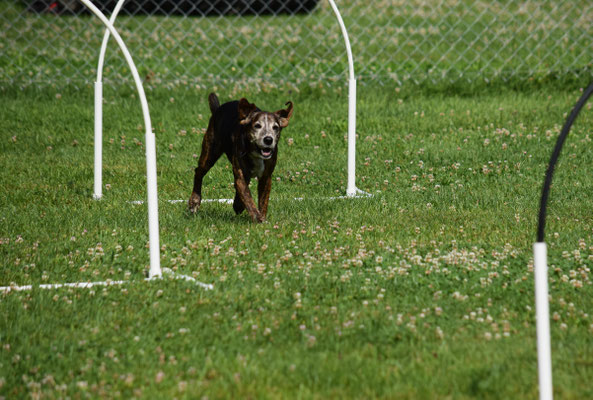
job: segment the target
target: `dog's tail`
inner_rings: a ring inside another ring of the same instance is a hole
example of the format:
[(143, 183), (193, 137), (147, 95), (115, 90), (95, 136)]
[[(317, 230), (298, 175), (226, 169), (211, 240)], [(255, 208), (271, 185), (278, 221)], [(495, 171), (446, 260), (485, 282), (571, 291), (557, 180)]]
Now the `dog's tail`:
[(210, 110), (211, 110), (212, 114), (216, 113), (215, 112), (220, 106), (219, 100), (215, 93), (210, 93), (208, 98)]

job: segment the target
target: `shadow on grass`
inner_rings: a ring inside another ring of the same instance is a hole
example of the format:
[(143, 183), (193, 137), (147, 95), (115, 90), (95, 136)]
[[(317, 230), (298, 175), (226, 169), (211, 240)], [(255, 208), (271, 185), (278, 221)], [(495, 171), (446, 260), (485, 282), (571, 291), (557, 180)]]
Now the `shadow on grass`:
[(182, 213), (186, 221), (195, 221), (196, 223), (213, 224), (223, 223), (228, 224), (235, 224), (239, 223), (242, 226), (252, 223), (248, 213), (245, 211), (239, 215), (236, 215), (231, 205), (212, 204), (206, 203), (201, 205), (199, 209), (195, 213), (191, 213), (188, 209), (186, 204), (184, 202)]

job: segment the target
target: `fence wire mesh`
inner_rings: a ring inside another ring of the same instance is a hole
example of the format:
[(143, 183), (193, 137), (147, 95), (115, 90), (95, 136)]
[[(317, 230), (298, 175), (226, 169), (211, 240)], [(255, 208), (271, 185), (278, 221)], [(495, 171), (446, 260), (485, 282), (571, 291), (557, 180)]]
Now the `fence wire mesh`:
[[(591, 77), (591, 50), (593, 30), (593, 3), (589, 1), (524, 0), (477, 1), (471, 0), (337, 0), (350, 36), (357, 79), (363, 82), (396, 83), (451, 82), (546, 76)], [(295, 84), (346, 79), (347, 66), (343, 40), (335, 16), (326, 0), (128, 0), (115, 23), (146, 81), (155, 85), (209, 85), (213, 82), (290, 82)], [(86, 85), (95, 80), (97, 59), (104, 28), (77, 0), (0, 0), (0, 82), (20, 85), (65, 84)], [(104, 78), (107, 82), (132, 81), (122, 57), (113, 41), (107, 54)], [(111, 0), (96, 0), (97, 6), (109, 15), (116, 2)]]

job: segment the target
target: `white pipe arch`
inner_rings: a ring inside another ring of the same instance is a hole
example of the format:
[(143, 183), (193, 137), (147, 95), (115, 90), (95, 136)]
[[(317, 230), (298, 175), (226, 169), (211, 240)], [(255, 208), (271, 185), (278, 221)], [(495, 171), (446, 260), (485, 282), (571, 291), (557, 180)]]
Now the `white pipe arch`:
[(132, 73), (133, 77), (139, 96), (141, 104), (145, 127), (147, 183), (148, 221), (149, 225), (149, 245), (150, 263), (149, 278), (151, 278), (162, 275), (160, 264), (159, 243), (158, 207), (157, 188), (156, 151), (155, 136), (152, 129), (148, 105), (143, 87), (137, 69), (129, 52), (121, 37), (112, 24), (98, 8), (89, 0), (80, 0), (85, 6), (99, 18), (113, 36), (122, 51)]
[[(328, 0), (338, 22), (344, 41), (347, 55), (348, 67), (348, 139), (347, 183), (346, 194), (350, 198), (364, 193), (356, 187), (356, 95), (356, 82), (353, 58), (349, 36), (341, 15), (334, 0)], [(97, 79), (95, 83), (95, 137), (94, 198), (99, 200), (102, 196), (102, 94), (103, 88), (102, 77), (106, 48), (109, 37), (110, 30), (106, 29), (100, 51), (97, 72)], [(125, 0), (119, 0), (114, 9), (109, 22), (113, 25), (122, 6)]]
[(337, 19), (344, 39), (347, 54), (349, 75), (348, 118), (348, 157), (347, 188), (346, 192), (347, 196), (355, 196), (361, 192), (355, 185), (355, 178), (356, 170), (355, 166), (356, 152), (356, 82), (352, 52), (348, 33), (340, 13), (334, 1), (335, 0), (328, 0)]

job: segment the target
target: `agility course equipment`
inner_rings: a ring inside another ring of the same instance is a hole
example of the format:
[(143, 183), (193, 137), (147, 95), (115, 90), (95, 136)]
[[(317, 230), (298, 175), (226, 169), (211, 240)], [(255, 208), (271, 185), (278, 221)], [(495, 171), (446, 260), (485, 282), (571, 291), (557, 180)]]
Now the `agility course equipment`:
[[(132, 58), (124, 42), (109, 20), (94, 6), (90, 0), (80, 0), (86, 7), (98, 17), (114, 37), (124, 56), (132, 73), (141, 104), (145, 127), (146, 155), (147, 181), (148, 217), (149, 227), (149, 244), (150, 266), (148, 274), (148, 280), (162, 277), (160, 262), (157, 185), (156, 162), (156, 151), (155, 136), (153, 132), (149, 112), (148, 105), (142, 84)], [(106, 281), (104, 282), (91, 282), (63, 283), (42, 285), (38, 288), (50, 289), (62, 287), (76, 287), (87, 288), (98, 285), (103, 286), (125, 283), (127, 281)], [(0, 292), (16, 291), (33, 289), (31, 285), (23, 286), (10, 286), (0, 287)], [(192, 278), (180, 275), (176, 278), (196, 281)], [(95, 198), (101, 198), (100, 193), (95, 192)], [(95, 134), (95, 146), (97, 142), (97, 128)], [(95, 160), (95, 171), (97, 168), (97, 160)], [(97, 147), (95, 147), (95, 155), (97, 157)], [(98, 123), (94, 120), (96, 128)], [(96, 93), (95, 100), (99, 97)]]
[[(103, 107), (103, 69), (106, 50), (110, 35), (114, 37), (132, 73), (141, 104), (145, 127), (148, 214), (150, 267), (147, 279), (157, 278), (162, 276), (159, 253), (159, 234), (156, 159), (156, 140), (152, 128), (148, 106), (144, 90), (136, 67), (128, 49), (118, 32), (114, 27), (114, 23), (123, 5), (126, 0), (118, 0), (109, 20), (90, 0), (80, 0), (106, 27), (99, 55), (97, 71), (97, 77), (94, 87), (94, 183), (93, 198), (99, 201), (102, 197), (102, 173)], [(337, 18), (346, 45), (349, 71), (348, 124), (348, 180), (346, 196), (335, 197), (340, 198), (371, 196), (356, 187), (355, 182), (356, 106), (356, 82), (351, 47), (346, 28), (334, 0), (328, 0)], [(73, 287), (86, 288), (94, 286), (117, 285), (127, 281), (106, 281), (98, 282), (64, 283), (40, 285), (40, 288), (49, 289), (63, 287)], [(13, 286), (0, 287), (0, 292), (14, 290), (30, 290), (32, 285), (18, 286)], [(177, 278), (194, 281), (201, 286), (211, 290), (212, 285), (203, 284), (190, 277), (175, 274)], [(231, 199), (213, 199), (208, 201), (227, 202)], [(142, 204), (144, 201), (131, 201), (135, 204)], [(174, 203), (181, 200), (169, 200)]]
[(355, 76), (352, 52), (348, 33), (340, 13), (336, 5), (334, 0), (328, 0), (335, 14), (343, 36), (347, 53), (349, 77), (348, 106), (348, 158), (347, 187), (346, 194), (350, 197), (365, 193), (356, 187), (355, 181), (356, 167), (355, 169), (356, 147), (356, 80)]
[(583, 107), (593, 93), (593, 82), (585, 90), (570, 113), (559, 135), (549, 162), (542, 190), (538, 220), (537, 242), (533, 246), (534, 258), (535, 290), (536, 304), (538, 361), (540, 400), (551, 400), (553, 396), (551, 347), (549, 315), (547, 260), (547, 246), (545, 242), (545, 226), (548, 201), (554, 170), (563, 146), (573, 124)]
[[(150, 263), (149, 278), (159, 276), (162, 274), (160, 266), (159, 247), (158, 203), (157, 192), (156, 151), (156, 140), (152, 128), (148, 106), (144, 90), (137, 69), (129, 52), (121, 37), (112, 24), (98, 8), (89, 0), (79, 0), (92, 12), (100, 19), (115, 39), (122, 52), (131, 71), (139, 96), (141, 104), (145, 127), (146, 157), (147, 183), (148, 216), (149, 228), (149, 241)], [(97, 144), (97, 132), (95, 129), (95, 147)], [(95, 107), (97, 103), (97, 95), (95, 95)], [(97, 156), (97, 149), (95, 149), (95, 157)], [(95, 159), (95, 169), (98, 161)], [(95, 126), (98, 122), (95, 118)], [(123, 0), (119, 1), (123, 4)], [(95, 198), (97, 194), (95, 191)]]
[[(189, 281), (207, 290), (213, 289), (213, 285), (200, 282), (192, 277), (175, 273), (167, 268), (161, 270), (160, 261), (157, 185), (156, 162), (156, 148), (155, 137), (152, 128), (148, 105), (143, 87), (133, 60), (123, 40), (112, 24), (115, 19), (124, 0), (119, 0), (112, 16), (112, 21), (108, 20), (100, 10), (94, 6), (90, 0), (80, 0), (91, 12), (97, 16), (106, 27), (106, 32), (102, 42), (105, 48), (109, 37), (109, 32), (113, 35), (125, 58), (132, 73), (141, 104), (145, 127), (148, 209), (150, 266), (147, 280), (163, 278), (163, 271), (174, 279)], [(83, 282), (44, 284), (35, 287), (42, 289), (71, 288), (91, 288), (95, 286), (108, 286), (125, 284), (129, 282), (122, 280), (114, 281), (108, 280), (96, 282)], [(97, 155), (101, 156), (101, 140), (97, 140), (97, 132), (102, 136), (102, 123), (95, 118), (95, 172), (101, 172), (101, 157), (97, 162)], [(95, 111), (99, 110), (101, 118), (102, 91), (101, 72), (98, 72), (98, 80), (99, 84), (95, 84)], [(14, 291), (30, 290), (34, 287), (30, 285), (17, 286), (12, 285), (0, 287), (0, 293)], [(94, 199), (101, 199), (101, 186), (98, 191), (95, 185)]]
[[(105, 280), (107, 281), (83, 282), (62, 283), (44, 284), (36, 285), (35, 288), (44, 289), (75, 288), (86, 289), (90, 289), (94, 287), (102, 287), (123, 285), (131, 282), (124, 280)], [(145, 281), (149, 281), (162, 278), (165, 274), (176, 280), (183, 280), (191, 282), (200, 287), (206, 290), (211, 290), (215, 287), (211, 284), (206, 284), (201, 282), (190, 276), (173, 273), (173, 271), (168, 268), (162, 268), (162, 275), (151, 278), (146, 278)], [(35, 287), (32, 285), (25, 285), (19, 286), (16, 285), (12, 286), (6, 286), (0, 287), (0, 293), (4, 293), (14, 291), (22, 291), (31, 290)]]
[[(348, 69), (348, 137), (347, 141), (348, 145), (347, 156), (347, 180), (346, 197), (365, 197), (370, 195), (356, 187), (356, 110), (357, 84), (354, 69), (353, 57), (348, 33), (339, 10), (336, 5), (334, 0), (328, 0), (338, 22), (344, 41), (347, 55)], [(110, 29), (106, 29), (100, 50), (97, 71), (97, 79), (95, 83), (95, 111), (94, 124), (95, 140), (94, 183), (94, 192), (93, 197), (96, 199), (102, 199), (102, 116), (103, 84), (102, 79), (105, 54), (110, 33)], [(119, 0), (114, 9), (109, 21), (113, 25), (125, 1), (126, 0)], [(133, 201), (134, 204), (142, 204), (142, 201)], [(180, 202), (180, 200), (171, 200), (172, 203)], [(225, 202), (230, 199), (216, 199)]]

